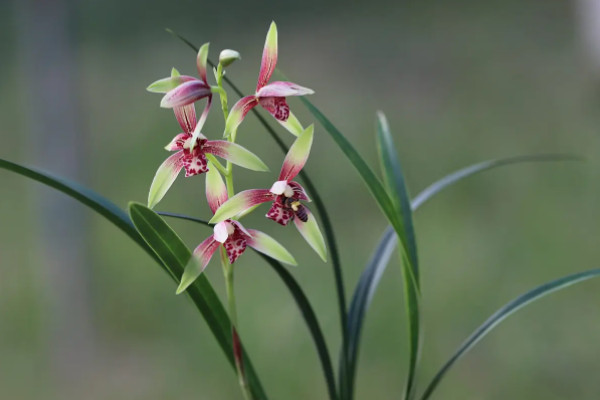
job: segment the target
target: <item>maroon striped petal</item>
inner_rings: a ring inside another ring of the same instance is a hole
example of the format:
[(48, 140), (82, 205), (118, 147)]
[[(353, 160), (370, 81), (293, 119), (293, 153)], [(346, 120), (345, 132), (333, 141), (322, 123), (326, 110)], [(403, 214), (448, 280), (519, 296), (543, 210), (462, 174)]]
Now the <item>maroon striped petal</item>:
[(212, 257), (214, 253), (217, 249), (220, 243), (216, 241), (212, 235), (211, 235), (197, 246), (192, 255), (197, 258), (200, 262), (202, 270), (204, 270), (208, 264)]
[(302, 133), (295, 141), (290, 148), (284, 160), (281, 171), (279, 176), (279, 180), (291, 181), (303, 168), (309, 156), (313, 140), (314, 129), (314, 125), (311, 125), (305, 129)]
[(272, 75), (277, 63), (278, 53), (277, 43), (278, 37), (276, 22), (272, 22), (268, 31), (263, 51), (260, 70), (256, 90), (260, 90), (268, 82)]
[(259, 97), (280, 97), (299, 96), (315, 94), (313, 90), (296, 84), (291, 82), (283, 81), (277, 81), (269, 84), (263, 87), (257, 91), (256, 96)]
[(195, 106), (192, 102), (191, 104), (189, 104), (173, 108), (175, 116), (184, 133), (191, 134), (194, 130), (196, 126), (196, 115)]
[(165, 148), (166, 150), (171, 151), (183, 150), (185, 143), (191, 136), (190, 134), (185, 133), (181, 133), (177, 135), (172, 139), (172, 140)]
[(294, 181), (290, 182), (288, 182), (288, 185), (292, 188), (293, 192), (294, 193), (292, 197), (298, 200), (311, 201), (307, 195), (303, 187), (298, 183)]
[(269, 190), (263, 189), (251, 189), (238, 193), (225, 202), (214, 212), (214, 216), (210, 221), (210, 223), (217, 223), (238, 215), (253, 207), (262, 203), (273, 201), (276, 197)]
[(259, 100), (253, 95), (241, 98), (232, 108), (227, 119), (225, 129), (225, 136), (229, 136), (241, 123), (249, 111), (257, 105)]
[(211, 95), (211, 89), (206, 83), (201, 80), (194, 80), (182, 84), (170, 91), (166, 93), (161, 102), (161, 107), (166, 108), (172, 108), (186, 105), (192, 103), (210, 95)]

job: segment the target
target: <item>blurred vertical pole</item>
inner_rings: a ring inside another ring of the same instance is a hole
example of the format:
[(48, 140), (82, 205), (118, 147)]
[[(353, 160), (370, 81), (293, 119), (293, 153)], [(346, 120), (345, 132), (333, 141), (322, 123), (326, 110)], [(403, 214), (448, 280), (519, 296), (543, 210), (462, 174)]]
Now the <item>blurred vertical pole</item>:
[[(18, 34), (18, 50), (20, 54), (20, 75), (24, 84), (25, 116), (29, 134), (26, 159), (31, 163), (80, 182), (85, 180), (85, 135), (80, 129), (80, 109), (77, 90), (78, 73), (73, 41), (73, 2), (68, 0), (15, 0)], [(42, 301), (43, 312), (44, 344), (48, 347), (52, 381), (57, 384), (58, 398), (75, 398), (78, 391), (84, 388), (90, 376), (94, 358), (94, 331), (92, 326), (89, 277), (91, 262), (88, 252), (89, 228), (85, 210), (77, 203), (61, 194), (46, 188), (36, 188), (36, 212), (40, 227), (38, 237), (31, 241), (35, 251), (40, 251), (33, 259), (44, 290)]]
[(578, 26), (586, 58), (589, 64), (590, 69), (593, 74), (596, 81), (600, 82), (600, 0), (578, 0), (576, 4), (577, 8), (576, 12), (578, 20)]

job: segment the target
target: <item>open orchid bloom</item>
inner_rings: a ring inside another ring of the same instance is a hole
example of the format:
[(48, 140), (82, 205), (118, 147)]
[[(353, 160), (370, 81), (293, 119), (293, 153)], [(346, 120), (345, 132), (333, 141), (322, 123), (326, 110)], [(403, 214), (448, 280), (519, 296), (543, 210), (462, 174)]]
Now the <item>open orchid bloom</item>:
[(292, 114), (286, 101), (286, 97), (291, 96), (299, 96), (313, 94), (313, 90), (301, 86), (291, 82), (279, 81), (268, 83), (276, 67), (278, 55), (277, 40), (277, 28), (275, 22), (272, 22), (266, 38), (258, 80), (255, 94), (241, 98), (233, 107), (230, 112), (226, 123), (225, 132), (225, 136), (229, 136), (239, 125), (250, 110), (259, 104), (264, 108), (279, 122), (288, 130), (293, 134), (297, 136), (302, 132), (302, 128), (296, 117)]
[[(179, 109), (190, 106), (195, 102), (207, 96), (207, 103), (200, 119), (199, 127), (202, 127), (206, 119), (211, 106), (212, 98), (212, 91), (207, 79), (207, 60), (209, 48), (209, 43), (206, 43), (199, 49), (197, 57), (197, 68), (200, 79), (184, 75), (180, 75), (178, 71), (173, 68), (171, 76), (157, 81), (148, 86), (147, 90), (152, 92), (161, 93), (166, 93), (161, 101), (161, 107), (166, 108), (173, 108), (177, 116)], [(195, 146), (196, 140), (200, 134), (200, 128), (193, 133), (192, 148)]]
[(168, 151), (178, 151), (166, 159), (157, 170), (149, 192), (148, 205), (151, 209), (162, 199), (182, 169), (185, 169), (187, 177), (207, 172), (209, 170), (206, 157), (207, 153), (218, 156), (235, 164), (256, 171), (268, 171), (268, 167), (253, 153), (237, 144), (222, 140), (208, 140), (200, 131), (204, 122), (202, 118), (197, 123), (194, 103), (174, 108), (176, 118), (183, 132), (179, 134), (165, 147)]
[(272, 202), (272, 205), (265, 217), (285, 226), (292, 220), (304, 238), (325, 262), (326, 260), (326, 248), (324, 240), (315, 218), (308, 208), (301, 202), (310, 201), (302, 186), (293, 180), (305, 165), (311, 148), (314, 128), (312, 124), (299, 136), (291, 147), (286, 156), (277, 182), (274, 183), (270, 189), (253, 189), (240, 192), (227, 201), (217, 210), (210, 222), (215, 223), (225, 221), (246, 211), (262, 203)]
[[(177, 294), (183, 292), (205, 269), (217, 249), (222, 245), (230, 263), (234, 263), (245, 250), (247, 246), (251, 247), (260, 252), (279, 261), (292, 265), (297, 265), (293, 256), (280, 244), (276, 240), (264, 233), (256, 230), (244, 228), (238, 221), (227, 219), (214, 225), (213, 234), (197, 246), (190, 261), (185, 268), (180, 284), (177, 290)], [(206, 195), (209, 206), (214, 213), (228, 198), (226, 186), (216, 168), (210, 168), (206, 176)]]

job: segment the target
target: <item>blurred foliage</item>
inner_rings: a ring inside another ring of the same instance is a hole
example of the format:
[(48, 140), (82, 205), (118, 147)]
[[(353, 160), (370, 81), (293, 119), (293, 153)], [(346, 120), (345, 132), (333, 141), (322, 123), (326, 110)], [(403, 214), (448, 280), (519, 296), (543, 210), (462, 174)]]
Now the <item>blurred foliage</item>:
[[(570, 3), (556, 0), (534, 1), (369, 2), (362, 4), (306, 2), (163, 2), (73, 1), (72, 41), (77, 51), (77, 78), (87, 150), (88, 185), (124, 207), (129, 200), (143, 201), (155, 170), (166, 154), (162, 148), (179, 129), (170, 111), (158, 109), (159, 97), (145, 92), (144, 87), (176, 66), (183, 73), (194, 73), (194, 53), (162, 30), (169, 26), (197, 43), (210, 40), (214, 56), (224, 46), (240, 51), (244, 60), (231, 67), (229, 74), (247, 93), (254, 89), (266, 26), (274, 18), (280, 30), (280, 68), (294, 81), (316, 90), (312, 99), (375, 166), (374, 111), (386, 111), (412, 194), (447, 172), (484, 159), (538, 152), (573, 152), (587, 156), (586, 164), (522, 165), (487, 173), (453, 188), (418, 211), (415, 220), (421, 263), (425, 341), (420, 381), (432, 375), (464, 338), (496, 308), (529, 288), (556, 277), (598, 265), (600, 201), (597, 71), (588, 71), (579, 44), (575, 14)], [(45, 304), (48, 294), (43, 255), (38, 250), (36, 185), (3, 171), (0, 211), (0, 398), (53, 399), (61, 386), (73, 387), (73, 399), (241, 398), (235, 378), (204, 323), (186, 298), (174, 296), (175, 287), (147, 255), (98, 216), (90, 217), (90, 263), (71, 267), (88, 269), (92, 281), (93, 319), (98, 336), (94, 372), (80, 382), (60, 382), (48, 360), (52, 345), (47, 336), (52, 319)], [(598, 392), (596, 339), (600, 334), (597, 281), (552, 296), (515, 316), (483, 342), (450, 373), (435, 399), (595, 399)], [(237, 269), (240, 328), (271, 399), (326, 398), (325, 387), (313, 345), (291, 298), (272, 271), (254, 254), (245, 254)], [(320, 127), (316, 129), (314, 150), (307, 168), (328, 205), (339, 237), (347, 288), (351, 291), (386, 223), (359, 178)], [(398, 266), (388, 269), (368, 315), (358, 367), (357, 398), (394, 399), (402, 390), (406, 354), (400, 273)], [(18, 42), (20, 21), (15, 2), (0, 3), (1, 49), (0, 113), (1, 157), (37, 165), (30, 151), (28, 102)], [(292, 251), (301, 265), (291, 271), (303, 286), (317, 311), (332, 350), (340, 346), (332, 273), (291, 229), (277, 229), (281, 242)], [(207, 217), (203, 178), (179, 179), (158, 208)], [(240, 128), (239, 140), (275, 170), (283, 157), (252, 117)], [(191, 247), (207, 235), (207, 228), (179, 221), (169, 221)], [(272, 184), (272, 175), (238, 170), (239, 189)], [(273, 233), (275, 228), (257, 212), (244, 224)], [(219, 136), (223, 126), (217, 111), (210, 116), (205, 133)], [(206, 272), (223, 295), (221, 272), (214, 262)], [(306, 125), (311, 119), (298, 100), (289, 104)], [(292, 137), (280, 131), (289, 144)]]

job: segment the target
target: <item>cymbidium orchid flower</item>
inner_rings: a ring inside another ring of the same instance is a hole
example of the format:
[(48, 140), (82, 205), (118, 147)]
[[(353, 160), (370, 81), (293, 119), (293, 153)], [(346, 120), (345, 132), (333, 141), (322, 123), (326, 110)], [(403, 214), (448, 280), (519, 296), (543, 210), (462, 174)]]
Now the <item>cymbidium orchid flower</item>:
[(209, 170), (207, 162), (206, 154), (213, 154), (240, 166), (257, 171), (268, 171), (268, 167), (253, 153), (237, 144), (223, 140), (208, 140), (201, 132), (203, 119), (196, 123), (196, 114), (194, 104), (174, 108), (176, 118), (183, 132), (179, 134), (165, 147), (168, 151), (178, 151), (166, 159), (157, 170), (149, 192), (148, 205), (151, 209), (161, 200), (173, 183), (181, 169), (185, 169), (187, 177), (207, 172)]
[(230, 135), (239, 125), (250, 110), (259, 104), (264, 108), (291, 133), (297, 136), (302, 132), (302, 127), (294, 115), (290, 112), (290, 108), (286, 102), (286, 97), (291, 96), (299, 96), (313, 94), (313, 90), (301, 86), (291, 82), (279, 81), (268, 83), (273, 73), (277, 63), (278, 54), (277, 41), (277, 28), (275, 22), (272, 22), (266, 38), (258, 80), (255, 94), (241, 98), (233, 107), (230, 112), (226, 123), (225, 132), (225, 136)]
[(308, 208), (301, 202), (310, 201), (302, 186), (293, 180), (305, 165), (311, 148), (314, 129), (312, 125), (305, 129), (290, 148), (286, 156), (277, 182), (272, 185), (271, 189), (253, 189), (240, 192), (223, 204), (216, 212), (210, 222), (217, 223), (241, 214), (262, 203), (272, 202), (272, 206), (265, 216), (284, 226), (292, 219), (303, 237), (325, 262), (326, 260), (326, 248), (324, 240), (315, 218)]
[[(292, 265), (297, 265), (295, 259), (283, 246), (270, 236), (260, 231), (245, 228), (238, 221), (227, 219), (214, 225), (213, 234), (197, 246), (193, 253), (192, 259), (185, 268), (177, 293), (183, 292), (204, 270), (219, 246), (223, 246), (230, 263), (234, 263), (245, 250), (249, 246), (260, 252), (280, 261)], [(228, 198), (226, 187), (219, 173), (213, 165), (206, 175), (206, 195), (209, 206), (214, 213)]]
[[(200, 47), (197, 57), (197, 69), (201, 79), (185, 75), (181, 76), (176, 69), (173, 69), (170, 77), (159, 80), (148, 86), (147, 90), (151, 92), (160, 93), (166, 93), (161, 101), (161, 107), (166, 108), (173, 108), (178, 119), (182, 109), (192, 107), (193, 103), (207, 96), (207, 102), (204, 110), (200, 118), (199, 129), (193, 132), (194, 139), (198, 138), (200, 133), (200, 129), (203, 125), (209, 112), (212, 100), (212, 90), (207, 80), (207, 62), (209, 47), (209, 42)], [(192, 140), (192, 150), (195, 146), (196, 140)], [(196, 124), (194, 110), (194, 125)]]

